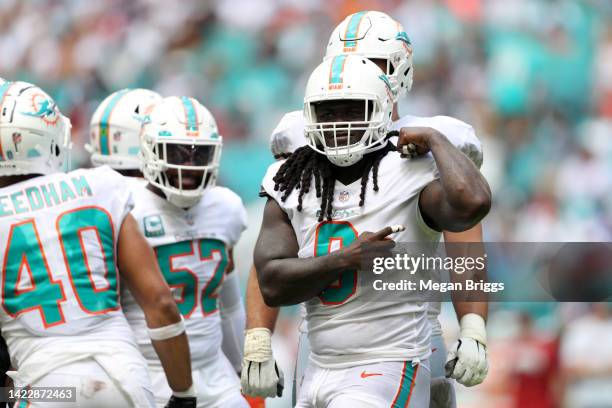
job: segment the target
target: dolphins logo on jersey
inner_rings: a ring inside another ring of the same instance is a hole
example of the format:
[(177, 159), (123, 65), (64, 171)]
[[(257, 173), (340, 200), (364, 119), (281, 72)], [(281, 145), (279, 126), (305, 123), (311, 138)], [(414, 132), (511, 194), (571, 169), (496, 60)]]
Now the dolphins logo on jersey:
[(44, 121), (48, 125), (56, 125), (59, 119), (57, 105), (45, 95), (40, 93), (36, 93), (32, 95), (32, 105), (34, 112), (20, 112), (24, 115), (33, 117), (37, 117)]

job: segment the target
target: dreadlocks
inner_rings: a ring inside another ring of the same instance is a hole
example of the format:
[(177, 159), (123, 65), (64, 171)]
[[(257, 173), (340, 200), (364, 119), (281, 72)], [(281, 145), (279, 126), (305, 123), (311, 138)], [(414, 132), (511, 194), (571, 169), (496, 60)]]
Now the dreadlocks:
[[(302, 211), (303, 196), (310, 191), (311, 184), (311, 178), (314, 177), (316, 196), (321, 199), (319, 222), (325, 219), (331, 220), (333, 211), (332, 205), (334, 192), (335, 178), (332, 171), (332, 165), (325, 155), (319, 153), (308, 146), (304, 146), (297, 149), (280, 167), (273, 179), (275, 183), (275, 190), (283, 192), (281, 199), (284, 202), (294, 189), (299, 189), (298, 204), (297, 210)], [(367, 160), (361, 179), (360, 207), (364, 205), (365, 197), (370, 171), (373, 173), (373, 190), (378, 192), (378, 170), (381, 160), (389, 152), (395, 150), (395, 146), (387, 141), (384, 147), (366, 156), (361, 160)]]

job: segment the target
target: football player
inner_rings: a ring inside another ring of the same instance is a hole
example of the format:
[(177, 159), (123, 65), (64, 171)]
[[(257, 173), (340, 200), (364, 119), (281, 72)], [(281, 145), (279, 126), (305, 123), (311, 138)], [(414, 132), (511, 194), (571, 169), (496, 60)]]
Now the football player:
[[(94, 113), (90, 123), (90, 143), (86, 145), (86, 149), (91, 153), (91, 161), (94, 166), (108, 165), (137, 184), (146, 183), (141, 172), (140, 147), (140, 133), (144, 122), (155, 104), (163, 99), (160, 95), (147, 89), (123, 89), (112, 94), (103, 100)], [(237, 275), (229, 274), (225, 281), (220, 294), (220, 312), (222, 319), (223, 338), (222, 349), (238, 373), (241, 368), (244, 335), (243, 331), (246, 319), (241, 297)]]
[(167, 406), (180, 407), (195, 401), (185, 327), (171, 293), (158, 268), (152, 251), (129, 213), (133, 205), (132, 196), (122, 176), (107, 167), (62, 173), (70, 142), (70, 123), (60, 112), (52, 98), (39, 88), (31, 84), (6, 82), (0, 86), (0, 247), (2, 285), (2, 303), (0, 322), (16, 372), (11, 373), (17, 387), (76, 387), (73, 403), (63, 401), (56, 403), (29, 401), (29, 407), (153, 407), (153, 393), (145, 362), (120, 306), (119, 277), (145, 313), (147, 333), (163, 366), (174, 394)]
[[(438, 242), (442, 229), (461, 231), (475, 226), (490, 209), (490, 192), (486, 182), (474, 164), (438, 131), (430, 127), (402, 128), (396, 145), (387, 138), (393, 107), (393, 92), (388, 78), (373, 62), (360, 56), (342, 55), (325, 60), (310, 76), (304, 98), (305, 126), (309, 144), (296, 150), (286, 161), (271, 165), (262, 183), (263, 193), (268, 196), (262, 227), (255, 250), (255, 263), (260, 288), (267, 305), (276, 306), (306, 302), (308, 335), (312, 351), (298, 398), (298, 407), (375, 407), (392, 405), (420, 407), (429, 405), (430, 375), (428, 361), (431, 351), (426, 302), (384, 301), (385, 295), (368, 286), (360, 286), (357, 272), (364, 257), (362, 243), (387, 252), (394, 243), (387, 237), (395, 232), (397, 240), (408, 242)], [(406, 153), (411, 144), (424, 156), (414, 160), (404, 160), (396, 150)]]
[[(471, 126), (454, 118), (443, 116), (427, 117), (399, 116), (397, 102), (411, 89), (413, 80), (412, 55), (412, 45), (402, 26), (384, 13), (373, 11), (355, 13), (347, 17), (333, 32), (329, 41), (325, 58), (346, 54), (360, 55), (376, 63), (388, 76), (393, 98), (392, 124), (390, 129), (398, 130), (404, 127), (426, 126), (436, 129), (465, 154), (479, 167), (482, 163), (482, 147)], [(446, 402), (440, 406), (454, 406), (454, 390), (445, 378), (445, 362), (460, 357), (461, 363), (447, 374), (467, 386), (476, 385), (482, 381), (488, 370), (485, 351), (486, 339), (484, 323), (487, 313), (487, 304), (483, 302), (457, 302), (455, 306), (457, 314), (462, 320), (462, 342), (455, 342), (448, 357), (438, 316), (440, 312), (440, 302), (431, 302), (428, 312), (429, 321), (432, 326), (432, 356), (430, 362), (432, 373), (432, 397)], [(247, 308), (248, 314), (245, 350), (269, 347), (269, 338), (279, 311), (266, 306), (262, 300), (254, 269), (249, 276), (247, 295)], [(280, 159), (288, 157), (293, 151), (306, 143), (303, 130), (305, 121), (302, 111), (295, 111), (286, 114), (272, 134), (270, 144), (274, 157)], [(254, 394), (270, 397), (276, 395), (279, 376), (270, 349), (270, 360), (258, 363), (265, 374), (257, 377), (257, 382), (246, 376), (247, 372), (243, 371), (242, 383), (243, 388)], [(482, 228), (480, 224), (464, 232), (443, 231), (444, 239), (447, 243), (482, 242)], [(250, 353), (245, 355), (245, 365), (250, 357)], [(462, 347), (461, 354), (457, 350), (461, 343)]]
[[(236, 273), (228, 273), (233, 267), (231, 250), (246, 227), (246, 213), (240, 198), (231, 190), (215, 185), (223, 142), (212, 114), (193, 97), (169, 97), (154, 105), (143, 126), (141, 137), (141, 155), (143, 175), (147, 183), (134, 188), (135, 207), (132, 213), (146, 238), (153, 248), (163, 275), (174, 294), (185, 322), (190, 344), (193, 376), (197, 391), (199, 407), (249, 407), (240, 393), (239, 379), (235, 367), (221, 351), (222, 340), (235, 344), (234, 349), (240, 351), (244, 327), (244, 312), (238, 292), (232, 298), (224, 297), (221, 287), (232, 279), (237, 292)], [(136, 334), (139, 345), (148, 363), (158, 406), (162, 405), (170, 393), (163, 371), (146, 334), (144, 316), (129, 294), (124, 299), (123, 306), (129, 321)], [(228, 313), (241, 313), (243, 319), (234, 319), (235, 324), (232, 330), (223, 332), (218, 300), (219, 296)]]

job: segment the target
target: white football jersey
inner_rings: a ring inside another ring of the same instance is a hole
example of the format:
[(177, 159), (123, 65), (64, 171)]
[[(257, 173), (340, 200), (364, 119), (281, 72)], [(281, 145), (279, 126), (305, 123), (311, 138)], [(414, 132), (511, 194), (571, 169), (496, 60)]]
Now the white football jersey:
[(132, 353), (135, 360), (144, 362), (136, 346), (134, 336), (121, 310), (116, 248), (119, 232), (123, 222), (132, 207), (132, 197), (124, 178), (106, 165), (98, 168), (41, 176), (0, 189), (0, 256), (2, 280), (2, 307), (0, 311), (2, 334), (7, 342), (13, 365), (18, 369), (25, 367), (35, 367), (38, 376), (67, 362), (64, 354), (71, 350), (71, 346), (89, 350), (93, 356), (98, 350), (116, 347), (118, 362), (126, 363), (121, 356)]
[[(133, 190), (135, 206), (132, 212), (149, 244), (154, 248), (161, 271), (174, 294), (180, 311), (184, 318), (190, 345), (193, 369), (198, 369), (217, 356), (221, 347), (222, 335), (217, 299), (229, 259), (228, 252), (236, 243), (246, 226), (246, 212), (239, 196), (227, 188), (217, 186), (206, 191), (199, 203), (188, 209), (179, 208), (146, 188), (144, 183)], [(149, 365), (161, 367), (146, 330), (144, 314), (131, 295), (127, 292), (123, 298), (124, 311), (136, 335), (138, 343)]]
[[(316, 197), (314, 182), (309, 192), (303, 198), (303, 208), (301, 212), (297, 210), (299, 190), (294, 190), (285, 201), (280, 200), (283, 193), (275, 191), (273, 178), (282, 162), (276, 162), (269, 167), (262, 184), (265, 193), (277, 201), (291, 221), (299, 246), (299, 257), (304, 258), (323, 255), (351, 243), (361, 233), (368, 231), (375, 232), (387, 226), (402, 224), (407, 230), (393, 235), (393, 239), (399, 242), (438, 242), (441, 234), (428, 227), (421, 217), (418, 205), (419, 193), (426, 185), (437, 177), (437, 169), (433, 158), (425, 157), (408, 160), (400, 158), (398, 152), (389, 152), (380, 163), (378, 178), (379, 192), (374, 191), (370, 179), (363, 208), (359, 206), (361, 178), (347, 186), (337, 181), (335, 185), (332, 222), (318, 222), (320, 199)], [(429, 341), (430, 331), (426, 316), (427, 302), (385, 302), (386, 295), (384, 291), (376, 291), (369, 285), (359, 285), (359, 274), (354, 271), (346, 271), (341, 278), (317, 297), (305, 302), (308, 337), (312, 351), (311, 357), (315, 363), (325, 368), (337, 368), (372, 362), (422, 359), (430, 355)]]
[[(431, 127), (443, 134), (451, 143), (465, 154), (480, 168), (483, 160), (482, 144), (475, 134), (473, 127), (463, 121), (447, 116), (421, 117), (406, 115), (391, 124), (390, 130), (398, 130), (404, 127)], [(301, 146), (306, 145), (307, 141), (304, 135), (304, 122), (303, 111), (293, 111), (284, 115), (270, 137), (270, 146), (274, 155), (291, 153)], [(428, 314), (432, 328), (432, 335), (442, 335), (442, 330), (438, 317), (440, 313), (441, 306), (440, 302), (431, 302)], [(428, 157), (432, 157), (430, 152)]]

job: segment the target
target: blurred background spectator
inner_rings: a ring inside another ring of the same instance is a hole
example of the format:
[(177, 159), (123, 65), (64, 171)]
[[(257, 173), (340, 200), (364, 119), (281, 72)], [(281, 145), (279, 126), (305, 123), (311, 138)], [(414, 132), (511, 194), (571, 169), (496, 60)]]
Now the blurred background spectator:
[[(74, 167), (90, 165), (83, 147), (88, 138), (88, 121), (98, 103), (111, 92), (124, 87), (146, 87), (167, 95), (194, 95), (214, 113), (224, 138), (221, 183), (239, 192), (249, 209), (251, 225), (239, 247), (237, 264), (244, 279), (251, 261), (252, 246), (260, 224), (262, 203), (256, 198), (261, 178), (272, 159), (267, 137), (286, 111), (301, 109), (305, 81), (322, 57), (330, 32), (348, 14), (363, 9), (383, 10), (402, 23), (414, 43), (415, 87), (400, 105), (400, 114), (455, 116), (473, 125), (484, 146), (484, 170), (494, 193), (494, 207), (484, 222), (486, 241), (612, 241), (612, 2), (605, 0), (323, 0), (117, 0), (95, 1), (63, 0), (0, 0), (0, 77), (33, 82), (47, 90), (73, 122)], [(458, 389), (461, 407), (555, 407), (564, 399), (567, 407), (612, 407), (612, 396), (602, 405), (579, 405), (585, 389), (593, 390), (603, 383), (612, 391), (610, 310), (563, 307), (493, 305), (490, 319), (492, 372), (484, 385), (470, 390)], [(295, 348), (293, 336), (287, 335), (276, 341), (289, 359)], [(445, 306), (447, 335), (452, 339), (454, 315)], [(562, 327), (561, 356), (557, 356), (558, 336)], [(605, 356), (597, 356), (606, 340), (609, 347)], [(538, 402), (526, 403), (537, 394)]]
[(594, 304), (587, 314), (579, 318), (567, 327), (561, 346), (561, 361), (566, 384), (566, 401), (569, 407), (602, 408), (612, 406), (612, 347), (604, 345), (605, 339), (612, 339), (612, 315), (609, 304)]

